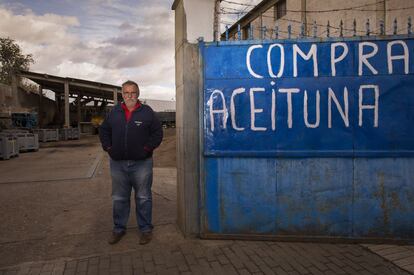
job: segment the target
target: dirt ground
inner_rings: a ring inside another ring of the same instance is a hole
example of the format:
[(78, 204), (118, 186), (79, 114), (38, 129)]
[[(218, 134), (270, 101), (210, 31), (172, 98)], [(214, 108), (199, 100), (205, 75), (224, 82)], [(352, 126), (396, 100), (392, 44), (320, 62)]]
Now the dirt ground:
[[(116, 246), (107, 245), (107, 239), (110, 234), (112, 226), (111, 185), (108, 157), (102, 150), (97, 136), (88, 136), (74, 141), (45, 143), (38, 152), (25, 153), (16, 158), (0, 162), (0, 211), (2, 220), (0, 224), (0, 267), (12, 266), (22, 263), (60, 259), (71, 259), (84, 256), (133, 250), (138, 246), (138, 237), (134, 211), (131, 212), (128, 228), (132, 233), (124, 237), (128, 240)], [(175, 226), (176, 208), (175, 129), (165, 129), (163, 144), (154, 152), (153, 221), (155, 228), (155, 243), (160, 240), (167, 241), (171, 237), (175, 242), (181, 239)]]
[[(353, 271), (348, 274), (409, 274), (397, 268), (394, 263), (411, 266), (412, 246), (403, 247), (380, 245), (362, 247), (358, 245), (262, 242), (247, 241), (184, 239), (176, 225), (177, 207), (176, 161), (175, 150), (175, 129), (166, 129), (163, 143), (154, 153), (153, 212), (154, 237), (150, 244), (143, 246), (138, 244), (139, 238), (134, 211), (130, 212), (127, 234), (117, 245), (109, 245), (107, 241), (112, 229), (111, 179), (109, 169), (109, 158), (102, 150), (97, 136), (84, 136), (81, 140), (47, 143), (37, 152), (21, 154), (18, 158), (0, 162), (0, 274), (98, 274), (97, 263), (103, 274), (140, 274), (160, 269), (159, 274), (172, 274), (166, 271), (167, 264), (177, 271), (186, 271), (190, 274), (247, 274), (262, 271), (267, 274), (287, 274), (281, 267), (290, 268), (294, 274), (320, 274), (316, 267), (326, 268), (325, 274), (338, 274), (343, 271), (336, 264)], [(401, 260), (390, 263), (366, 249), (378, 252), (390, 261)], [(396, 254), (411, 258), (393, 258)], [(395, 254), (382, 254), (391, 251)], [(267, 259), (263, 261), (258, 255)], [(365, 270), (360, 273), (354, 270)], [(132, 201), (131, 209), (135, 208)]]
[(174, 128), (166, 128), (168, 129), (164, 129), (164, 136), (163, 141), (160, 146), (161, 147), (157, 148), (155, 152), (153, 157), (154, 159), (154, 166), (157, 167), (176, 167), (176, 129)]

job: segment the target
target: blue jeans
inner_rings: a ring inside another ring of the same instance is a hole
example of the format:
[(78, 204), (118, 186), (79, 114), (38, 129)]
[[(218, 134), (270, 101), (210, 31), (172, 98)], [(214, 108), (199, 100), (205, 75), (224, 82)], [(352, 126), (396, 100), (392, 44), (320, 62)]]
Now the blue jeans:
[(138, 226), (141, 232), (149, 232), (153, 230), (152, 219), (152, 195), (151, 190), (153, 174), (153, 162), (152, 158), (148, 158), (148, 159), (136, 161), (132, 160), (127, 160), (117, 161), (110, 158), (110, 165), (112, 181), (113, 220), (114, 224), (113, 232), (119, 233), (121, 232), (125, 232), (130, 212), (130, 200), (132, 187), (134, 190), (136, 209), (136, 218)]

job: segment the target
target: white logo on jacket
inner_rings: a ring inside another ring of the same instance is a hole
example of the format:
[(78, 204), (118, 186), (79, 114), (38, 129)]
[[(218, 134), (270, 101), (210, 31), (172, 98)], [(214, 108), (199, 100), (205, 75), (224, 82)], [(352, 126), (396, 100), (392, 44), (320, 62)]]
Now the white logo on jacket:
[(139, 127), (142, 123), (142, 121), (134, 121), (135, 124)]

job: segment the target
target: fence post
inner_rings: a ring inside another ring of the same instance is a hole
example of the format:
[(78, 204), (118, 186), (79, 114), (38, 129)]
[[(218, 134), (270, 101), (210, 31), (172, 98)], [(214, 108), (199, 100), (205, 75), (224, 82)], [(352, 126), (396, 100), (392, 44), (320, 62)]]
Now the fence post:
[(277, 23), (275, 26), (275, 39), (278, 39), (279, 37), (279, 27)]
[(370, 23), (369, 19), (367, 19), (366, 26), (366, 36), (370, 36)]
[(380, 20), (380, 35), (385, 35), (385, 28), (384, 21), (382, 20)]
[(288, 39), (291, 39), (291, 25), (289, 24), (287, 28), (288, 28)]
[(340, 37), (343, 37), (343, 20), (341, 20), (340, 23)]
[(226, 25), (225, 34), (225, 40), (228, 41), (229, 39), (229, 29), (228, 25)]
[(395, 36), (398, 32), (398, 27), (397, 18), (395, 18), (393, 23), (393, 27), (394, 31), (393, 29), (393, 33)]
[(301, 24), (301, 32), (300, 35), (302, 39), (305, 35), (305, 26), (303, 22)]
[(326, 33), (326, 37), (328, 37), (329, 39), (330, 35), (330, 21), (328, 20), (327, 24), (326, 28), (327, 26)]
[(356, 19), (354, 19), (353, 24), (353, 36), (356, 36), (357, 32), (356, 27), (357, 26)]

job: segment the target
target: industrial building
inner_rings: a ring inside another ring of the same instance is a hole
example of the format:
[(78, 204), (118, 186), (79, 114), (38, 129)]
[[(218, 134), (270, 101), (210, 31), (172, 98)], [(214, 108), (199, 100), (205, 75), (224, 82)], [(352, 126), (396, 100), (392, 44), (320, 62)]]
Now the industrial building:
[[(264, 39), (281, 39), (303, 37), (343, 37), (367, 35), (368, 31), (370, 35), (401, 34), (406, 34), (410, 21), (409, 17), (414, 18), (414, 11), (412, 2), (400, 0), (363, 0), (359, 1), (311, 0), (265, 0), (253, 7), (232, 25), (228, 25), (228, 31), (221, 34), (221, 40), (226, 40), (226, 35), (229, 40)], [(221, 8), (221, 16), (243, 13), (243, 6), (234, 5), (230, 7)]]
[[(12, 75), (12, 85), (0, 84), (0, 131), (5, 137), (1, 139), (0, 158), (5, 159), (19, 155), (19, 144), (30, 141), (30, 147), (36, 150), (39, 148), (38, 141), (43, 142), (73, 139), (79, 139), (81, 134), (96, 134), (99, 126), (105, 116), (118, 101), (122, 100), (121, 90), (120, 86), (86, 80), (27, 71), (22, 71)], [(165, 127), (175, 127), (175, 102), (171, 101), (144, 99), (140, 99), (143, 103), (153, 107)], [(19, 137), (22, 133), (26, 135), (24, 139)]]

